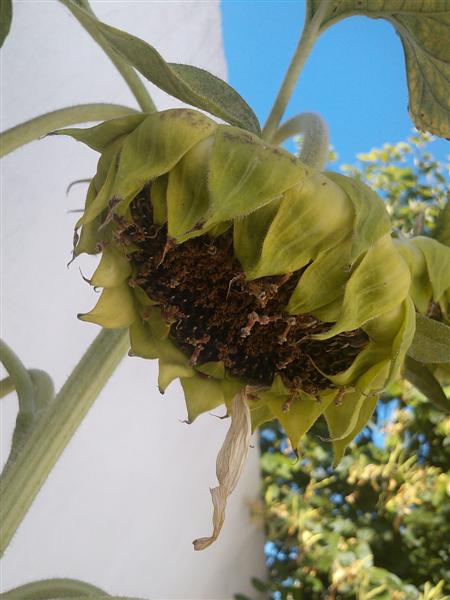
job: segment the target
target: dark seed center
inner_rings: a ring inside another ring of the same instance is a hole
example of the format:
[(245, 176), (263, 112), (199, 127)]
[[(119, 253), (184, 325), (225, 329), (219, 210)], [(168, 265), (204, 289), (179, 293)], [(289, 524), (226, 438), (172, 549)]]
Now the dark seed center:
[(360, 330), (340, 334), (329, 340), (319, 341), (311, 339), (311, 335), (326, 331), (331, 326), (308, 314), (293, 316), (286, 313), (285, 308), (302, 272), (247, 281), (238, 260), (234, 257), (231, 231), (214, 238), (204, 235), (177, 245), (167, 238), (167, 226), (159, 227), (153, 223), (151, 206), (147, 189), (131, 203), (132, 223), (117, 219), (116, 240), (125, 245), (134, 245), (139, 249), (131, 255), (136, 274), (130, 284), (141, 286), (150, 297), (159, 303), (163, 317), (171, 325), (170, 336), (177, 346), (190, 357), (191, 363), (200, 365), (212, 361), (222, 361), (230, 374), (243, 378), (250, 383), (270, 386), (276, 374), (280, 375), (285, 385), (294, 392), (301, 389), (316, 396), (321, 389), (330, 388), (330, 382), (319, 371), (335, 374), (349, 367), (368, 340), (366, 334)]

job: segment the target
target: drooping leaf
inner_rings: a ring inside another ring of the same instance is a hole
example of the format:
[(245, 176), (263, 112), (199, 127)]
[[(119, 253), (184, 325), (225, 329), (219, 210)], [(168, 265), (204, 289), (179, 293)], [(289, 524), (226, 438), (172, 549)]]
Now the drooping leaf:
[(2, 47), (5, 40), (10, 30), (12, 18), (12, 0), (2, 0), (0, 3), (0, 48)]
[(134, 67), (147, 79), (169, 94), (188, 104), (204, 110), (233, 124), (260, 135), (260, 128), (256, 117), (252, 110), (239, 94), (229, 85), (217, 77), (202, 69), (192, 66), (166, 62), (160, 54), (149, 44), (137, 37), (98, 21), (82, 9), (73, 3), (70, 9), (76, 14), (80, 13), (83, 19), (90, 19), (92, 25), (96, 27), (112, 46), (128, 63)]
[[(402, 41), (405, 57), (409, 96), (409, 112), (417, 128), (446, 138), (450, 138), (450, 96), (449, 92), (450, 68), (450, 0), (342, 0), (329, 4), (334, 4), (333, 10), (328, 10), (321, 26), (322, 31), (343, 18), (355, 15), (364, 15), (375, 19), (384, 18), (394, 26)], [(312, 19), (322, 0), (308, 0), (307, 17)]]
[(411, 357), (407, 357), (405, 361), (404, 371), (405, 377), (412, 384), (439, 409), (450, 414), (450, 399), (447, 398), (443, 389), (427, 365), (421, 363), (415, 360)]
[(442, 323), (424, 316), (418, 313), (416, 316), (416, 329), (413, 341), (408, 351), (408, 355), (415, 360), (422, 363), (445, 363), (450, 362), (450, 327)]

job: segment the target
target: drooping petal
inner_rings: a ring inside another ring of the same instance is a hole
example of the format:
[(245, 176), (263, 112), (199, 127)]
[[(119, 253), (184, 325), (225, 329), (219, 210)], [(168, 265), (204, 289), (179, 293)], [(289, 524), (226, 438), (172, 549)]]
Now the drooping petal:
[(410, 282), (410, 274), (405, 262), (398, 252), (389, 236), (384, 236), (368, 250), (353, 272), (346, 286), (341, 313), (337, 321), (330, 330), (322, 334), (314, 335), (316, 339), (327, 339), (341, 332), (354, 330), (362, 326), (369, 321), (396, 308), (405, 298), (408, 294)]
[(234, 396), (231, 418), (231, 423), (222, 447), (218, 455), (216, 465), (216, 472), (219, 485), (211, 490), (213, 506), (213, 531), (211, 536), (197, 539), (193, 541), (194, 549), (198, 551), (206, 548), (214, 542), (219, 535), (225, 519), (225, 511), (228, 498), (235, 488), (245, 465), (248, 453), (251, 435), (251, 420), (247, 397), (247, 392), (244, 388)]
[(345, 285), (350, 276), (352, 238), (350, 235), (336, 246), (321, 252), (313, 262), (306, 269), (302, 275), (289, 301), (287, 309), (290, 314), (311, 313), (320, 308), (329, 304), (339, 297), (344, 295)]
[(354, 391), (349, 390), (343, 396), (339, 397), (339, 402), (330, 403), (324, 412), (328, 427), (331, 440), (336, 441), (346, 438), (354, 429), (358, 421), (360, 412), (365, 401), (368, 396), (373, 395), (373, 391), (382, 387), (387, 378), (390, 367), (390, 361), (386, 360), (382, 362), (374, 365), (365, 373), (360, 377), (355, 386)]
[(205, 229), (219, 222), (247, 215), (282, 195), (285, 191), (310, 175), (311, 170), (293, 155), (282, 149), (268, 145), (255, 135), (235, 127), (219, 126), (217, 130), (210, 165), (209, 183), (210, 199), (210, 207), (205, 219)]
[(246, 274), (248, 278), (252, 279), (270, 275), (276, 275), (295, 271), (302, 268), (321, 253), (335, 246), (349, 235), (354, 215), (352, 205), (340, 187), (323, 175), (316, 173), (300, 184), (291, 188), (283, 194), (283, 198), (265, 236), (257, 262)]
[(55, 131), (53, 134), (60, 135), (67, 135), (87, 145), (98, 152), (103, 153), (107, 147), (118, 139), (128, 134), (136, 128), (147, 116), (143, 113), (138, 113), (121, 117), (111, 119), (93, 127), (87, 128), (67, 128)]
[(352, 240), (351, 257), (352, 261), (374, 244), (391, 230), (391, 223), (390, 218), (383, 201), (375, 192), (362, 182), (338, 173), (327, 172), (326, 175), (343, 189), (352, 203), (354, 208), (354, 216)]
[(196, 235), (200, 235), (202, 231), (191, 231), (203, 218), (208, 209), (209, 203), (208, 180), (208, 160), (212, 150), (213, 138), (207, 138), (189, 150), (171, 171), (169, 177), (167, 190), (168, 234), (179, 243)]
[(186, 153), (191, 148), (201, 140), (213, 134), (217, 126), (213, 121), (197, 111), (185, 109), (173, 109), (151, 114), (127, 137), (122, 149), (117, 175), (113, 191), (114, 196), (124, 201), (122, 207), (122, 211), (146, 183), (170, 171)]

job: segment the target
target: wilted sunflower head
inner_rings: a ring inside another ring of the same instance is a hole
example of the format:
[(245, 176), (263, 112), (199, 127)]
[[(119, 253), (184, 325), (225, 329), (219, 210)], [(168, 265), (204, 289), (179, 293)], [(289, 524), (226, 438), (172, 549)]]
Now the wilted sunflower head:
[(79, 317), (109, 328), (130, 327), (131, 355), (159, 359), (159, 387), (163, 392), (172, 380), (179, 377), (185, 393), (189, 421), (224, 402), (232, 413), (232, 402), (243, 390), (253, 427), (274, 418), (280, 419), (295, 449), (300, 439), (322, 413), (326, 418), (337, 462), (349, 443), (369, 419), (381, 390), (397, 375), (414, 333), (415, 311), (409, 295), (410, 271), (390, 237), (390, 220), (381, 200), (361, 183), (335, 173), (319, 173), (282, 148), (272, 146), (252, 134), (230, 125), (219, 125), (197, 111), (181, 109), (115, 119), (89, 129), (61, 130), (101, 153), (96, 174), (89, 187), (84, 214), (76, 225), (75, 254), (102, 252), (102, 258), (89, 283), (104, 289), (94, 310)]

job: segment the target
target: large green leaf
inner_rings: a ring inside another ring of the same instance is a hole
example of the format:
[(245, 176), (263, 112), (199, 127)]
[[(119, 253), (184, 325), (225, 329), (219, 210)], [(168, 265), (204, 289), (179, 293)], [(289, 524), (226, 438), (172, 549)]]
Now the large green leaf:
[(418, 313), (416, 316), (416, 329), (413, 341), (408, 351), (408, 355), (417, 361), (424, 363), (445, 363), (450, 362), (450, 327), (444, 324), (424, 316)]
[(191, 105), (204, 110), (233, 124), (260, 135), (260, 127), (254, 112), (238, 93), (224, 81), (204, 70), (193, 66), (171, 63), (167, 63), (159, 53), (149, 44), (137, 37), (98, 21), (88, 13), (72, 2), (71, 9), (74, 14), (80, 14), (83, 19), (89, 19), (111, 45), (127, 62), (138, 70), (144, 77), (169, 94)]
[(12, 18), (12, 0), (1, 0), (0, 5), (0, 48), (2, 47), (5, 40), (10, 30)]
[(322, 31), (343, 18), (354, 15), (364, 15), (375, 19), (384, 18), (394, 26), (402, 41), (405, 57), (409, 96), (409, 112), (417, 128), (446, 138), (450, 138), (450, 96), (449, 92), (450, 70), (450, 0), (331, 0), (308, 0), (307, 16), (310, 20), (315, 14), (322, 2), (329, 2), (331, 6), (321, 24)]
[(408, 356), (405, 361), (404, 371), (405, 377), (412, 384), (438, 408), (450, 414), (450, 401), (446, 396), (444, 391), (441, 386), (427, 366), (419, 362)]

